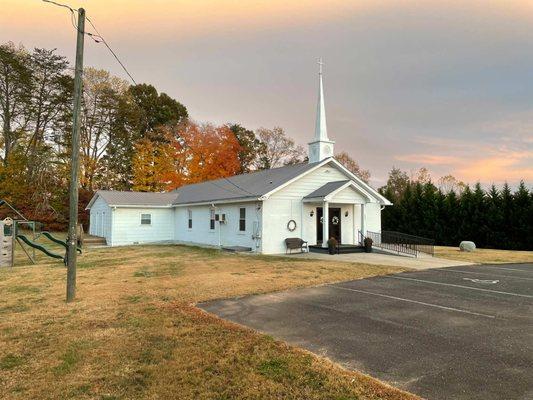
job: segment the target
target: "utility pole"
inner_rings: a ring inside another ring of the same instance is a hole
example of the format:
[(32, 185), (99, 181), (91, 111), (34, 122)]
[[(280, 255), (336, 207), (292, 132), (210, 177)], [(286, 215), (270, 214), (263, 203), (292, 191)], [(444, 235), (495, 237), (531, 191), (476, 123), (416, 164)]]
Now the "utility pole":
[(80, 140), (80, 115), (82, 95), (82, 87), (84, 40), (85, 10), (79, 7), (78, 12), (77, 38), (75, 68), (73, 115), (71, 162), (70, 197), (69, 202), (69, 228), (68, 239), (67, 262), (67, 277), (66, 300), (69, 303), (75, 299), (76, 291), (77, 246), (78, 201), (79, 142)]

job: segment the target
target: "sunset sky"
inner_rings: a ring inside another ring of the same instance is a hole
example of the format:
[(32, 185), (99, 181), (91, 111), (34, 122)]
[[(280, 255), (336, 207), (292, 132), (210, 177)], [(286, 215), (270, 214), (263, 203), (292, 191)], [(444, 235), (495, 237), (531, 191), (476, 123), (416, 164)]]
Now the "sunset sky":
[[(137, 81), (150, 83), (184, 103), (195, 120), (216, 123), (237, 122), (249, 128), (281, 126), (299, 143), (306, 146), (313, 134), (317, 91), (317, 58), (324, 57), (325, 91), (329, 135), (336, 143), (337, 151), (346, 150), (372, 173), (372, 184), (382, 185), (393, 165), (408, 171), (426, 166), (435, 179), (449, 173), (464, 181), (500, 184), (507, 180), (515, 186), (520, 178), (533, 185), (533, 1), (431, 1), (360, 0), (356, 1), (281, 0), (95, 0), (79, 1), (57, 0), (75, 7), (83, 6), (99, 30), (119, 55)], [(0, 0), (0, 42), (12, 41), (30, 47), (57, 48), (59, 53), (73, 59), (75, 47), (75, 34), (68, 11), (37, 0)], [(104, 47), (86, 40), (85, 65), (108, 69), (118, 76), (128, 78)]]

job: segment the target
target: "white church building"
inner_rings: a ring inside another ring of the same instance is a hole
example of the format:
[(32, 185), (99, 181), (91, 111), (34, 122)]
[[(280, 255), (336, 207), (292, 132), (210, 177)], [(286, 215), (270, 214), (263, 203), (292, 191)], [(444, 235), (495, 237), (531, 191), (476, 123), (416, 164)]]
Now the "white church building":
[(359, 245), (359, 232), (381, 232), (381, 209), (391, 203), (374, 189), (349, 171), (333, 158), (335, 142), (329, 139), (327, 131), (322, 74), (320, 69), (319, 76), (319, 90), (315, 133), (313, 141), (309, 143), (309, 162), (243, 174), (231, 177), (184, 186), (168, 193), (97, 191), (86, 208), (90, 211), (90, 234), (105, 238), (109, 246), (157, 243), (185, 243), (226, 247), (243, 247), (259, 253), (270, 254), (285, 253), (285, 238), (300, 238), (312, 245), (326, 247), (328, 238), (335, 237), (342, 245)]

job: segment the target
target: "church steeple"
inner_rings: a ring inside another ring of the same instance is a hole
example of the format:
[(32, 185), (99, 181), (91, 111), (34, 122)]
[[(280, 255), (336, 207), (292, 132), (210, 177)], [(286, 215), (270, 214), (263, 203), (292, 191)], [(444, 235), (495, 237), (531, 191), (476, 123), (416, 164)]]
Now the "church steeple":
[(321, 58), (318, 62), (319, 66), (319, 85), (316, 120), (314, 141), (309, 143), (309, 163), (319, 162), (326, 158), (333, 156), (333, 149), (334, 141), (329, 140), (327, 132), (327, 127), (325, 106), (323, 84), (323, 63)]

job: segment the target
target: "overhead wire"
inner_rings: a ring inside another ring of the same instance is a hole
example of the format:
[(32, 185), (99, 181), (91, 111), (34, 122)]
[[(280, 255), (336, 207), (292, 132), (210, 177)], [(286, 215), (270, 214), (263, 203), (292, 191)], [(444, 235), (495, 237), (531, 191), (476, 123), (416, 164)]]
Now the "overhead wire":
[[(86, 16), (86, 19), (92, 27), (96, 34), (85, 31), (84, 34), (91, 38), (96, 43), (103, 43), (113, 56), (134, 84), (137, 85), (136, 81), (115, 52), (100, 33), (90, 18)], [(78, 32), (79, 26), (76, 20), (75, 13), (77, 10), (68, 5), (51, 0), (41, 0), (44, 2), (68, 9), (71, 14), (71, 22), (73, 26)], [(223, 179), (236, 188), (245, 193), (254, 196), (260, 196), (257, 194), (249, 191), (236, 184), (227, 177), (223, 177)], [(238, 193), (222, 186), (218, 185), (213, 181), (207, 181), (210, 183), (226, 191), (238, 194), (242, 194), (243, 193)], [(198, 155), (191, 146), (182, 139), (179, 143), (188, 147), (194, 155)]]

